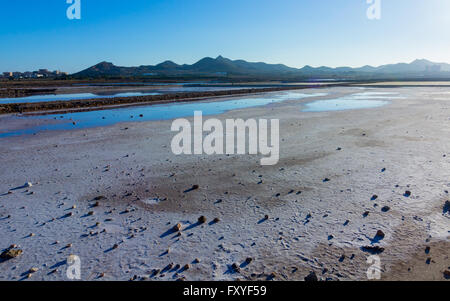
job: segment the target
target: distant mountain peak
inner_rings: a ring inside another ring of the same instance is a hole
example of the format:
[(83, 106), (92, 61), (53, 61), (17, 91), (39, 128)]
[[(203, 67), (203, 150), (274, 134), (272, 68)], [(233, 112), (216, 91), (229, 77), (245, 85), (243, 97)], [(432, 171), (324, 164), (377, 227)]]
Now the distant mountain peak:
[(295, 68), (291, 68), (282, 64), (269, 64), (261, 62), (248, 62), (244, 60), (231, 60), (220, 55), (215, 58), (210, 57), (206, 57), (191, 65), (179, 65), (169, 60), (154, 66), (124, 67), (119, 67), (110, 62), (104, 61), (78, 73), (73, 76), (86, 77), (109, 77), (118, 76), (122, 77), (133, 76), (152, 76), (157, 75), (161, 77), (190, 77), (209, 76), (213, 77), (220, 76), (234, 77), (243, 78), (243, 77), (276, 80), (295, 80), (309, 78), (331, 78), (366, 79), (383, 78), (383, 79), (404, 77), (402, 78), (450, 78), (450, 64), (440, 63), (435, 63), (425, 59), (417, 59), (410, 63), (405, 63), (391, 64), (375, 67), (367, 65), (359, 68), (344, 67), (332, 68), (324, 66), (318, 67), (314, 67), (307, 65), (299, 69)]

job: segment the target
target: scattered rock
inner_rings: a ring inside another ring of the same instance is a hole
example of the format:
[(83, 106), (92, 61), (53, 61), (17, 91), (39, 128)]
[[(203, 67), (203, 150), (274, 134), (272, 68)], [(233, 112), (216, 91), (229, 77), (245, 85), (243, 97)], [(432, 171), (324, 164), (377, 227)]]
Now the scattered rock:
[(220, 218), (215, 218), (213, 221), (213, 223), (219, 223), (221, 221)]
[(198, 218), (198, 222), (201, 224), (202, 224), (206, 223), (207, 219), (205, 216), (201, 216)]
[(246, 258), (245, 262), (246, 264), (250, 264), (253, 260), (253, 258), (249, 257), (247, 258)]
[(33, 186), (31, 182), (26, 182), (28, 183), (25, 183), (23, 187), (26, 188), (31, 188)]
[(444, 205), (443, 210), (443, 214), (445, 214), (450, 213), (450, 201), (447, 200)]
[(327, 182), (332, 181), (328, 178), (325, 178), (323, 181), (324, 183)]
[(17, 257), (21, 255), (24, 252), (20, 249), (17, 249), (16, 247), (14, 248), (10, 248), (6, 250), (2, 253), (0, 254), (0, 258), (2, 259), (9, 260)]
[(181, 230), (182, 226), (180, 223), (178, 223), (173, 227), (173, 231), (175, 231), (176, 232)]
[(379, 254), (383, 252), (384, 252), (385, 249), (381, 247), (377, 246), (365, 246), (361, 247), (361, 249), (362, 251), (367, 252), (373, 254)]
[(233, 263), (231, 267), (234, 272), (239, 273), (240, 273), (240, 268), (238, 264), (234, 263)]
[(380, 210), (383, 212), (387, 212), (391, 209), (390, 208), (389, 206), (385, 206)]
[(193, 263), (196, 264), (200, 263), (200, 261), (197, 257), (196, 259), (194, 259)]
[(305, 281), (310, 282), (317, 282), (318, 280), (318, 278), (315, 272), (311, 271), (313, 272), (310, 272), (310, 274), (304, 278)]
[(104, 196), (98, 196), (94, 198), (94, 201), (106, 200), (106, 197)]
[(91, 211), (87, 213), (89, 214), (87, 215), (91, 216), (95, 214), (93, 211)]
[(445, 270), (443, 273), (445, 279), (450, 279), (450, 270)]
[(183, 271), (189, 270), (190, 269), (190, 265), (188, 264), (187, 264), (183, 267)]
[(30, 269), (29, 272), (30, 273), (36, 273), (39, 269), (35, 267), (34, 267)]
[(411, 191), (406, 191), (405, 190), (404, 197), (410, 197), (411, 195)]
[(368, 216), (370, 212), (368, 211), (367, 211), (363, 213), (363, 217), (367, 217)]
[(375, 236), (376, 239), (383, 239), (385, 236), (384, 232), (382, 230), (378, 230)]
[(373, 195), (371, 199), (373, 201), (377, 199), (379, 197), (377, 195)]

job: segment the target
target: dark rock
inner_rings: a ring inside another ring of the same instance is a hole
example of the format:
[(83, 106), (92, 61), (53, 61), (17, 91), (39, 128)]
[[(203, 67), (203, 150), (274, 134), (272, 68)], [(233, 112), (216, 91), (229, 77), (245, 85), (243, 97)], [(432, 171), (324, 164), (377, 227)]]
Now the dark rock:
[(377, 246), (365, 246), (361, 247), (361, 249), (362, 251), (367, 252), (373, 254), (381, 254), (385, 249), (381, 247)]
[(444, 205), (443, 210), (443, 214), (445, 214), (450, 213), (450, 201), (447, 200)]
[(202, 224), (206, 223), (207, 219), (205, 216), (200, 216), (198, 219), (198, 223)]
[(373, 195), (371, 199), (373, 201), (377, 199), (379, 197), (377, 195)]
[(385, 206), (380, 210), (383, 212), (387, 212), (391, 209), (390, 208), (389, 206)]
[(317, 282), (318, 280), (318, 278), (315, 272), (311, 271), (313, 272), (310, 272), (310, 274), (304, 278), (305, 281), (310, 282)]
[(378, 230), (375, 236), (375, 239), (383, 239), (385, 236), (384, 232), (382, 230)]
[(231, 267), (234, 272), (238, 273), (240, 272), (240, 268), (238, 264), (234, 263), (233, 263)]
[(405, 197), (410, 197), (411, 196), (411, 192), (409, 191), (405, 191), (404, 196)]

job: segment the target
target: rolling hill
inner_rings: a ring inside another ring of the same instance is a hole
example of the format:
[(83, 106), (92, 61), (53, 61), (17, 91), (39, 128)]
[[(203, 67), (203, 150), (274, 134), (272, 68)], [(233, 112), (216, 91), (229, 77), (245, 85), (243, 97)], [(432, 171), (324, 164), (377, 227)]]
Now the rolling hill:
[(210, 77), (272, 79), (286, 80), (303, 79), (379, 79), (383, 78), (388, 79), (401, 79), (409, 78), (414, 79), (425, 78), (429, 79), (438, 78), (450, 78), (450, 64), (442, 63), (436, 63), (426, 60), (416, 60), (410, 63), (404, 63), (384, 65), (376, 67), (370, 66), (365, 66), (358, 68), (343, 67), (333, 68), (324, 66), (320, 67), (316, 67), (306, 66), (300, 69), (292, 68), (282, 64), (269, 64), (261, 62), (254, 63), (241, 60), (231, 60), (220, 56), (216, 58), (206, 57), (191, 65), (180, 65), (170, 61), (166, 61), (157, 65), (152, 65), (133, 67), (121, 67), (109, 62), (102, 62), (71, 76), (78, 78), (123, 77), (157, 77), (161, 78), (170, 77)]

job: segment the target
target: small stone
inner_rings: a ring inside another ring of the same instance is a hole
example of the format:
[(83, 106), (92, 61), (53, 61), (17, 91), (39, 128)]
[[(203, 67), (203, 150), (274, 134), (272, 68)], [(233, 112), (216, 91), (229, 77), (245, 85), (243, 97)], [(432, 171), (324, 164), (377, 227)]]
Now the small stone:
[(0, 254), (0, 258), (3, 259), (7, 260), (15, 258), (21, 255), (24, 252), (20, 249), (15, 248), (11, 248), (7, 250)]
[(213, 223), (219, 223), (221, 221), (220, 218), (215, 218), (213, 221)]
[(246, 258), (245, 262), (246, 264), (250, 264), (253, 260), (253, 258), (249, 257), (247, 258)]
[(113, 249), (117, 249), (119, 247), (118, 244), (114, 244), (112, 248)]
[(239, 264), (233, 263), (231, 267), (232, 268), (234, 272), (239, 273), (240, 271), (240, 267), (237, 265)]
[(30, 237), (34, 237), (36, 235), (34, 233), (30, 233), (29, 236)]
[(450, 279), (450, 270), (445, 270), (443, 273), (445, 279)]
[(373, 201), (377, 199), (379, 197), (377, 195), (373, 195), (371, 199)]
[(93, 211), (91, 211), (87, 213), (89, 214), (87, 215), (91, 216), (95, 214)]
[(450, 213), (450, 201), (447, 200), (444, 205), (443, 208), (443, 212), (444, 214), (449, 213)]
[(269, 220), (269, 215), (265, 215), (264, 218), (265, 220)]
[(36, 273), (39, 269), (34, 267), (30, 269), (29, 272), (30, 273)]
[(197, 264), (201, 262), (200, 261), (197, 257), (196, 259), (194, 259), (193, 263)]
[(74, 205), (73, 204), (72, 209), (76, 209), (77, 207), (78, 206)]
[(383, 252), (384, 252), (385, 249), (381, 247), (377, 246), (365, 246), (361, 248), (364, 252), (368, 252), (372, 254), (379, 254)]
[(182, 227), (183, 226), (179, 223), (178, 223), (173, 227), (173, 231), (180, 231)]
[(188, 264), (186, 264), (183, 268), (184, 272), (185, 271), (190, 269), (190, 265)]
[(311, 273), (310, 271), (310, 274), (304, 278), (305, 281), (310, 282), (317, 282), (318, 280), (316, 273), (312, 271)]
[(384, 232), (382, 230), (378, 230), (375, 237), (378, 238), (379, 238), (383, 239), (385, 236)]
[(411, 191), (405, 191), (404, 196), (406, 197), (410, 197), (411, 195)]
[(383, 212), (387, 212), (391, 209), (390, 208), (389, 206), (385, 206), (380, 210)]
[(24, 184), (24, 188), (31, 188), (33, 186), (31, 182), (28, 182)]
[(105, 200), (107, 198), (104, 196), (98, 196), (94, 198), (94, 202), (95, 201)]
[(206, 223), (207, 219), (205, 216), (200, 216), (198, 220), (199, 223), (201, 224)]

